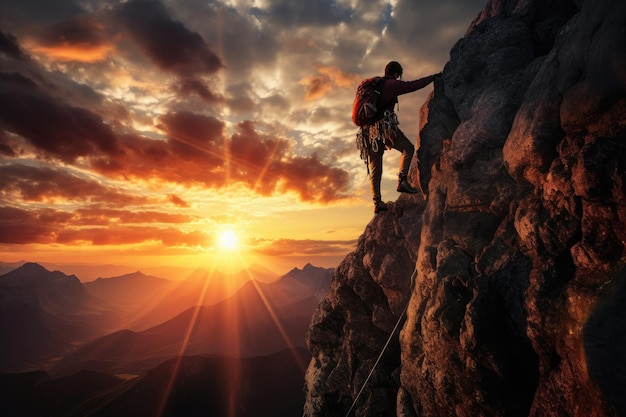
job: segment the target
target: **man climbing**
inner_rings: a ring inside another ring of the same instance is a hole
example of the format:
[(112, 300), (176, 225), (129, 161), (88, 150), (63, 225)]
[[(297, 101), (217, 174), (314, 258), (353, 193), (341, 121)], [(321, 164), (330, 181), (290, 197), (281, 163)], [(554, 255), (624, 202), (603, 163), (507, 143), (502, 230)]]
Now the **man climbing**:
[(402, 67), (397, 61), (390, 61), (385, 68), (384, 82), (378, 102), (378, 114), (383, 117), (372, 124), (363, 127), (362, 132), (369, 144), (367, 148), (371, 190), (375, 206), (373, 211), (377, 213), (388, 210), (387, 206), (382, 200), (380, 190), (383, 166), (383, 154), (385, 149), (395, 149), (401, 152), (399, 176), (397, 191), (402, 193), (417, 193), (418, 191), (408, 182), (407, 177), (414, 152), (414, 146), (398, 127), (399, 123), (394, 109), (400, 95), (416, 91), (425, 87), (442, 74), (436, 74), (412, 81), (404, 81), (400, 79), (403, 71)]

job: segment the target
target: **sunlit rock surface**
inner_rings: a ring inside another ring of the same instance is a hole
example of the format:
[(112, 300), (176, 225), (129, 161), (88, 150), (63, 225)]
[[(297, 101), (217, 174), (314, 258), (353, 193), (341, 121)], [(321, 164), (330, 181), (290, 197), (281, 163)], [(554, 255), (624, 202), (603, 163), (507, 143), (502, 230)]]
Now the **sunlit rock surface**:
[[(626, 416), (626, 255), (626, 3), (622, 0), (569, 1), (527, 0), (489, 1), (450, 53), (450, 60), (420, 114), (419, 171), (412, 172), (412, 179), (420, 185), (426, 197), (402, 196), (388, 213), (377, 215), (366, 228), (356, 249), (336, 270), (329, 292), (318, 307), (307, 336), (313, 358), (306, 374), (304, 415), (311, 417), (345, 416), (364, 386), (351, 414), (355, 416), (470, 416)], [(408, 301), (406, 316), (365, 386), (365, 381)], [(417, 272), (414, 286), (410, 283), (413, 270)]]

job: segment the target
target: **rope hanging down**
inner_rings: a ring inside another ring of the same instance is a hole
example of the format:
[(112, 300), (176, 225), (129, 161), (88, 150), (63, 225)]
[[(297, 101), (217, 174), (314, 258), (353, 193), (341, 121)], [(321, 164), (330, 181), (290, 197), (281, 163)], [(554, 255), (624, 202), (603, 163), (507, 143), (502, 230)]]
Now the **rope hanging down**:
[[(365, 387), (368, 383), (375, 370), (387, 348), (398, 328), (407, 311), (410, 300), (409, 300), (404, 308), (403, 312), (400, 315), (394, 327), (374, 364), (367, 377), (360, 389), (351, 406), (346, 415), (346, 417), (350, 416), (358, 401)], [(416, 275), (417, 275), (417, 266), (416, 266), (411, 276), (410, 281), (410, 288), (412, 294), (414, 288)], [(305, 417), (306, 411), (303, 410), (303, 414), (302, 417)]]
[[(394, 327), (374, 364), (367, 377), (360, 389), (351, 406), (346, 415), (346, 417), (350, 416), (364, 390), (386, 350), (398, 328), (408, 309), (410, 298), (403, 311), (399, 317)], [(412, 294), (414, 287), (417, 270), (417, 266), (416, 266), (411, 276), (410, 281), (411, 285), (410, 286)]]

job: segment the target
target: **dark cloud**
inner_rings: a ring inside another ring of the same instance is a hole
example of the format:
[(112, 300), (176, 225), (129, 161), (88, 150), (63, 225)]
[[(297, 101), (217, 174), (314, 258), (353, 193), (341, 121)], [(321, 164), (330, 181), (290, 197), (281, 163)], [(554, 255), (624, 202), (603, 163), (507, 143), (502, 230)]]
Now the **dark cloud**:
[(144, 204), (149, 202), (146, 197), (125, 193), (102, 185), (98, 182), (79, 177), (59, 168), (37, 167), (15, 163), (0, 166), (0, 195), (5, 202), (11, 197), (18, 196), (20, 200), (28, 202), (53, 202), (57, 200), (70, 201), (80, 201), (84, 203), (95, 203), (120, 207), (132, 205)]
[(188, 112), (167, 113), (159, 119), (162, 123), (158, 126), (165, 131), (170, 140), (172, 153), (187, 160), (197, 160), (201, 162), (207, 162), (212, 165), (216, 164), (223, 159), (223, 154), (216, 152), (224, 146), (225, 123), (214, 117), (201, 115)]
[(33, 23), (40, 24), (47, 24), (70, 18), (85, 11), (80, 4), (82, 2), (74, 0), (21, 0), (17, 1), (0, 1), (0, 15), (5, 18), (5, 24), (16, 28), (27, 23), (31, 26)]
[(88, 16), (82, 15), (75, 18), (43, 28), (37, 34), (37, 40), (39, 45), (46, 46), (69, 45), (84, 45), (95, 46), (105, 43), (105, 34), (103, 25)]
[(45, 154), (53, 156), (65, 162), (73, 162), (77, 157), (90, 155), (96, 150), (100, 151), (112, 156), (118, 154), (120, 150), (117, 138), (110, 127), (102, 121), (98, 115), (83, 108), (75, 107), (65, 103), (53, 96), (30, 79), (18, 74), (0, 74), (0, 127), (21, 136)]
[(128, 33), (138, 44), (146, 55), (152, 59), (154, 63), (162, 69), (186, 77), (207, 74), (213, 74), (224, 66), (218, 56), (212, 52), (199, 33), (188, 30), (183, 23), (172, 19), (169, 12), (161, 2), (152, 0), (132, 0), (125, 3), (119, 8), (118, 17)]
[(0, 130), (0, 157), (9, 157), (9, 158), (18, 156), (18, 151), (13, 143), (9, 139), (5, 131)]
[(267, 18), (272, 21), (283, 25), (296, 26), (331, 26), (350, 21), (353, 11), (350, 7), (342, 6), (335, 0), (300, 1), (286, 0), (272, 0), (266, 9), (253, 8), (252, 13), (263, 18)]
[(209, 187), (221, 188), (233, 183), (243, 183), (260, 195), (273, 195), (289, 192), (296, 192), (303, 201), (328, 203), (338, 199), (346, 198), (349, 184), (348, 172), (341, 168), (331, 166), (321, 161), (316, 154), (309, 156), (297, 156), (292, 153), (292, 141), (269, 134), (259, 132), (253, 122), (245, 121), (238, 124), (230, 140), (226, 140), (224, 122), (213, 117), (186, 112), (176, 112), (161, 116), (159, 126), (168, 137), (168, 141), (153, 140), (135, 136), (124, 137), (125, 152), (113, 159), (104, 157), (92, 159), (92, 168), (105, 175), (119, 178), (158, 179), (184, 184), (202, 184)]
[(64, 223), (72, 216), (52, 209), (42, 209), (35, 211), (31, 211), (13, 207), (0, 207), (0, 243), (17, 244), (42, 243), (43, 244), (53, 243), (55, 240), (55, 230), (56, 226), (59, 222)]
[(233, 159), (237, 161), (238, 169), (247, 176), (250, 174), (257, 174), (265, 170), (273, 163), (283, 160), (288, 157), (288, 152), (291, 146), (288, 140), (276, 138), (268, 135), (261, 134), (256, 130), (254, 122), (250, 121), (243, 121), (237, 127), (237, 132), (232, 136), (230, 146), (230, 154)]
[(193, 78), (187, 79), (180, 79), (174, 86), (175, 91), (181, 96), (186, 97), (191, 95), (195, 95), (199, 97), (208, 104), (215, 104), (222, 103), (225, 101), (223, 97), (212, 92), (207, 84), (201, 80)]
[(296, 192), (303, 201), (315, 201), (325, 203), (347, 197), (349, 181), (348, 172), (340, 168), (329, 166), (320, 161), (316, 154), (306, 157), (295, 156), (290, 153), (291, 149), (290, 141), (260, 134), (255, 129), (254, 124), (248, 121), (241, 123), (238, 127), (238, 132), (232, 136), (230, 154), (236, 164), (236, 170), (234, 174), (238, 179), (245, 182), (259, 193), (266, 195), (291, 191)]
[(50, 244), (54, 243), (67, 244), (89, 243), (94, 245), (117, 244), (134, 244), (153, 241), (159, 241), (168, 246), (192, 246), (206, 244), (209, 238), (206, 234), (196, 231), (185, 233), (175, 228), (167, 228), (152, 226), (128, 226), (132, 224), (166, 223), (177, 224), (185, 223), (193, 219), (188, 216), (146, 211), (142, 212), (133, 212), (117, 210), (95, 209), (83, 209), (72, 212), (66, 212), (49, 208), (30, 210), (5, 206), (0, 208), (0, 243), (11, 244)]
[(10, 34), (6, 34), (0, 30), (0, 53), (4, 54), (9, 57), (13, 59), (24, 59), (25, 56), (17, 41), (16, 37)]
[(285, 162), (280, 162), (276, 168), (283, 178), (287, 179), (282, 186), (285, 190), (294, 191), (298, 193), (303, 201), (316, 201), (324, 203), (329, 203), (344, 198), (348, 197), (349, 181), (349, 177), (348, 172), (343, 169), (327, 165), (321, 162), (315, 153), (311, 156), (307, 157), (297, 157)]

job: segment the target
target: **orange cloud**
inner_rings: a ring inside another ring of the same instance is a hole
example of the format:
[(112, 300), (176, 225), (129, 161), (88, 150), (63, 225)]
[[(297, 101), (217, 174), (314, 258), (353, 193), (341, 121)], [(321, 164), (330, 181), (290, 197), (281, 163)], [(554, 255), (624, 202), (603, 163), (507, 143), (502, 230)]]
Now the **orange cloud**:
[(210, 240), (209, 236), (202, 232), (195, 230), (187, 233), (173, 227), (142, 226), (132, 225), (123, 223), (182, 223), (192, 219), (187, 216), (155, 212), (141, 212), (137, 213), (115, 210), (78, 210), (72, 213), (49, 208), (28, 210), (12, 207), (0, 207), (0, 243), (17, 244), (30, 244), (34, 243), (45, 244), (57, 243), (64, 244), (74, 244), (89, 243), (95, 245), (120, 244), (134, 244), (153, 241), (159, 241), (168, 246), (197, 246), (207, 244)]
[(320, 99), (333, 89), (333, 85), (330, 78), (322, 75), (323, 76), (312, 76), (304, 78), (300, 82), (301, 85), (305, 86), (306, 91), (305, 100), (310, 101)]
[(319, 67), (317, 70), (319, 74), (303, 78), (299, 84), (304, 86), (306, 90), (305, 101), (311, 101), (323, 98), (328, 93), (332, 91), (337, 87), (343, 88), (352, 87), (358, 83), (359, 79), (358, 75), (346, 73), (335, 67)]
[(46, 55), (48, 58), (63, 61), (76, 61), (80, 62), (91, 63), (105, 60), (115, 49), (114, 45), (110, 44), (90, 45), (92, 44), (74, 44), (64, 43), (59, 45), (49, 46), (36, 46), (31, 48), (32, 53)]
[(71, 244), (88, 243), (94, 245), (113, 245), (136, 244), (153, 241), (160, 241), (166, 246), (195, 246), (206, 245), (210, 240), (209, 236), (199, 231), (194, 231), (187, 233), (172, 228), (164, 229), (153, 227), (129, 226), (125, 227), (88, 228), (80, 229), (75, 228), (59, 230), (56, 239), (56, 243), (67, 244)]
[(340, 87), (351, 87), (355, 85), (360, 81), (360, 77), (356, 74), (348, 73), (344, 72), (338, 68), (330, 66), (331, 67), (319, 67), (318, 72), (331, 78), (336, 85)]
[(356, 244), (356, 240), (340, 241), (303, 240), (285, 239), (279, 239), (264, 246), (260, 244), (258, 249), (254, 251), (260, 254), (267, 256), (305, 255), (324, 255), (343, 254), (353, 250)]
[(115, 49), (115, 45), (110, 41), (111, 36), (107, 32), (107, 27), (93, 18), (82, 16), (40, 30), (27, 44), (26, 48), (33, 53), (45, 55), (49, 58), (64, 61), (74, 61), (90, 63), (105, 60)]

